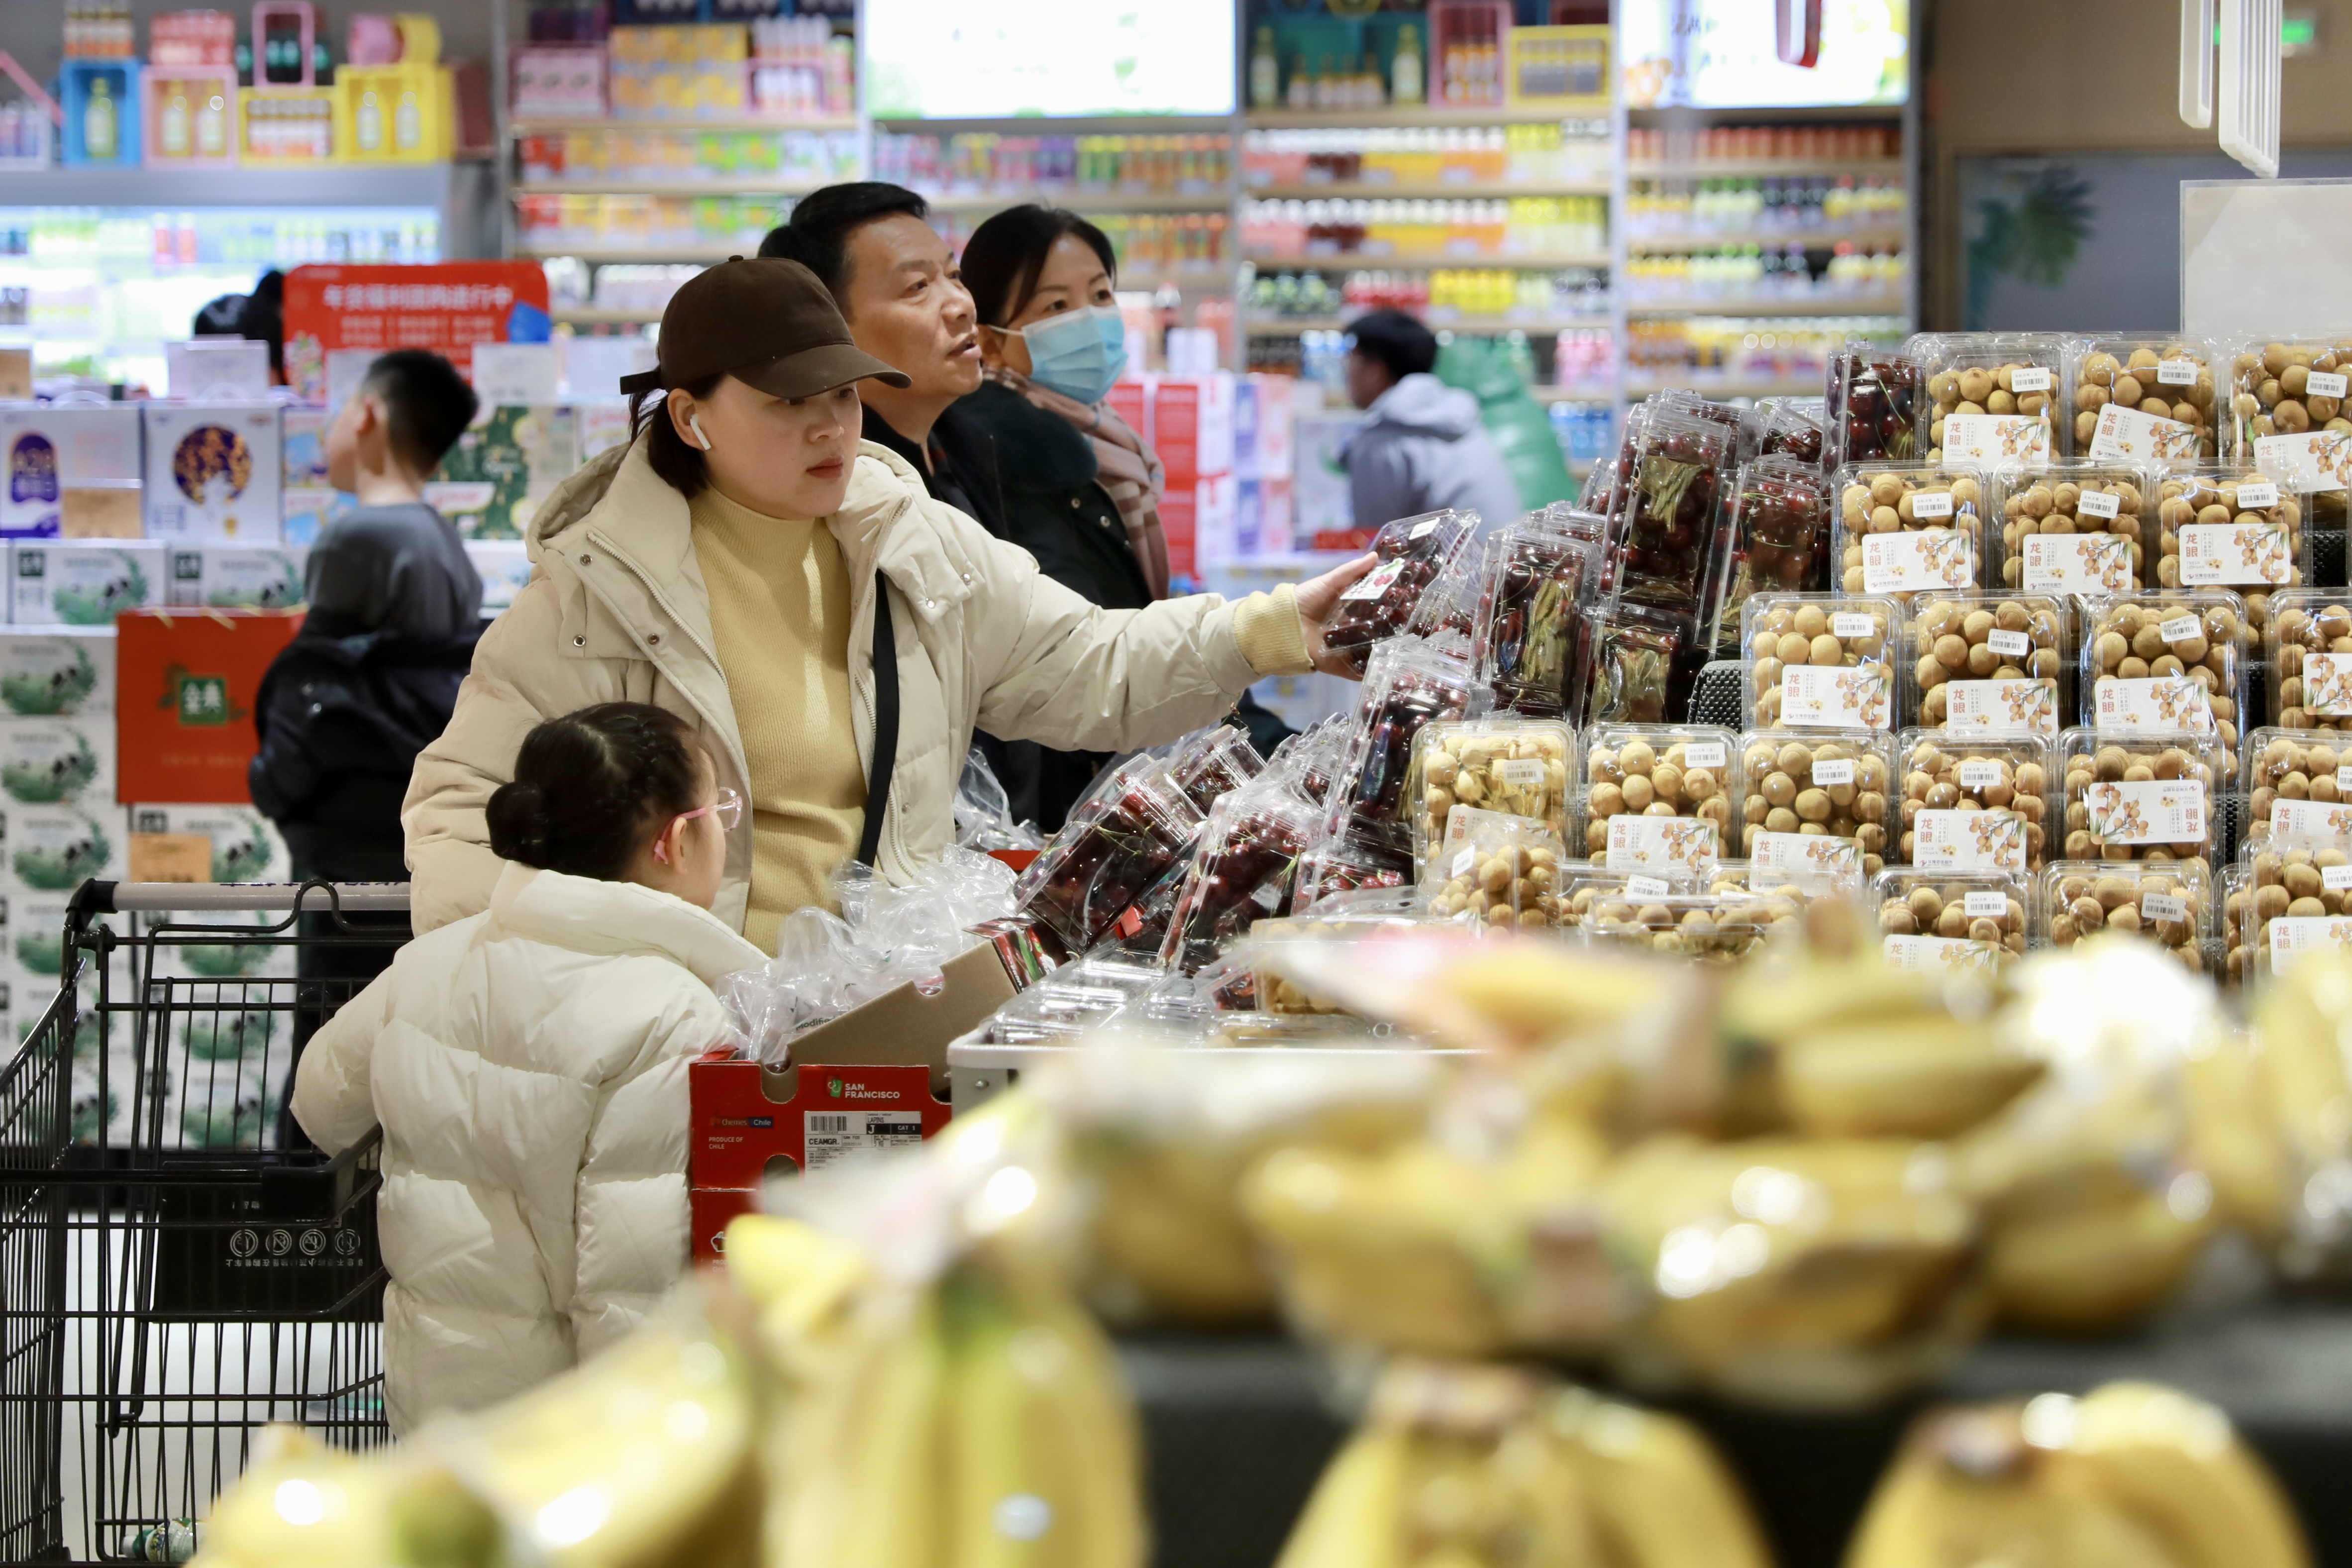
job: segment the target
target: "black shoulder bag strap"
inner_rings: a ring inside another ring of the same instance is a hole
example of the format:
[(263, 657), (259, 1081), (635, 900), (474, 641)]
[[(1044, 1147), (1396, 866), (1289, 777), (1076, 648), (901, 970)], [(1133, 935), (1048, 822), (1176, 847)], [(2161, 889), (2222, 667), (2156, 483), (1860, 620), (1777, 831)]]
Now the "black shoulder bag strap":
[(876, 708), (873, 762), (868, 773), (868, 796), (857, 859), (878, 868), (878, 852), (893, 775), (899, 725), (899, 689), (895, 636), (887, 581), (877, 569), (873, 656)]

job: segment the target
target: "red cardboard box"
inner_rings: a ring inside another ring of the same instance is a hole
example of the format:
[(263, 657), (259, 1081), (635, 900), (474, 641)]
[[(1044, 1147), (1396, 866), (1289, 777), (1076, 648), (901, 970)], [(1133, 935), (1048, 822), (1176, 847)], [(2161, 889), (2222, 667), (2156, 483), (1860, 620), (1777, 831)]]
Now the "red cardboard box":
[(209, 804), (248, 804), (247, 769), (258, 745), (252, 714), (261, 677), (302, 624), (302, 611), (143, 609), (117, 616), (118, 793), (121, 800)]
[(1148, 448), (1153, 446), (1150, 416), (1150, 382), (1147, 379), (1123, 379), (1114, 384), (1107, 398), (1111, 409), (1140, 437)]
[(1232, 472), (1234, 454), (1234, 384), (1231, 374), (1220, 373), (1203, 377), (1160, 377), (1152, 386), (1152, 445), (1165, 466), (1167, 489), (1171, 492)]
[(692, 1189), (690, 1193), (691, 1258), (697, 1263), (724, 1260), (724, 1234), (729, 1223), (738, 1215), (759, 1211), (758, 1189)]

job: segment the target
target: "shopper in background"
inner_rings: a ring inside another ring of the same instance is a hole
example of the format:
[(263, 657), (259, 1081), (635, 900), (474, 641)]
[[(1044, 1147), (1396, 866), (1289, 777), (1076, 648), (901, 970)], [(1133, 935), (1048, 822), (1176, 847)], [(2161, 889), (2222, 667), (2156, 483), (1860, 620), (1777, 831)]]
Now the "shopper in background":
[(235, 336), (267, 343), (273, 386), (286, 384), (283, 358), (283, 274), (274, 268), (263, 274), (249, 295), (220, 295), (199, 310), (193, 322), (192, 336)]
[(1432, 374), (1439, 348), (1430, 329), (1402, 311), (1375, 310), (1357, 319), (1349, 328), (1352, 342), (1344, 363), (1349, 399), (1366, 416), (1339, 447), (1339, 458), (1349, 471), (1355, 526), (1370, 531), (1392, 520), (1450, 508), (1476, 511), (1486, 524), (1496, 527), (1521, 514), (1517, 489), (1504, 457), (1481, 423), (1478, 401), (1471, 393), (1446, 385)]
[(436, 1413), (493, 1405), (566, 1369), (633, 1330), (688, 1268), (688, 1063), (726, 1035), (727, 1017), (710, 985), (765, 958), (713, 913), (740, 805), (685, 720), (654, 706), (617, 701), (536, 725), (522, 741), (511, 781), (489, 796), (485, 820), (499, 869), (487, 910), (400, 948), (389, 972), (335, 1015), (301, 1057), (292, 1096), (294, 1114), (320, 1149), (340, 1153), (381, 1124), (383, 1179), (375, 1222), (390, 1281), (383, 1293), (383, 1401), (395, 1436)]
[(483, 909), (499, 875), (483, 811), (533, 724), (594, 701), (649, 700), (688, 718), (750, 816), (731, 835), (716, 912), (769, 951), (787, 912), (833, 902), (831, 874), (853, 856), (901, 883), (953, 839), (951, 802), (973, 730), (1095, 751), (1162, 742), (1214, 718), (1262, 676), (1340, 667), (1321, 644), (1340, 593), (1372, 565), (1369, 555), (1303, 585), (1229, 604), (1206, 595), (1118, 612), (1090, 605), (928, 491), (917, 469), (887, 447), (858, 442), (861, 381), (911, 382), (859, 348), (819, 279), (791, 261), (734, 259), (706, 270), (677, 291), (664, 312), (657, 369), (623, 383), (641, 402), (634, 443), (599, 457), (560, 488), (531, 524), (539, 562), (532, 580), (485, 636), (448, 730), (421, 755), (404, 809), (419, 930)]

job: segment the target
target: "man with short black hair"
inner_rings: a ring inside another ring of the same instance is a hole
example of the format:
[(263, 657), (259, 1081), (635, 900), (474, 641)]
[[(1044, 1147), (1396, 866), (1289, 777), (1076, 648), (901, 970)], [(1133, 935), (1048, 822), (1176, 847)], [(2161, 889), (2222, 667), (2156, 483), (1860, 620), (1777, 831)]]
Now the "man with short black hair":
[(1369, 531), (1392, 520), (1450, 508), (1476, 510), (1486, 524), (1497, 526), (1518, 516), (1522, 509), (1515, 482), (1501, 452), (1481, 424), (1478, 400), (1470, 393), (1447, 385), (1432, 374), (1439, 346), (1428, 327), (1400, 310), (1375, 310), (1357, 319), (1349, 328), (1352, 341), (1344, 363), (1348, 392), (1366, 418), (1341, 444), (1339, 457), (1349, 474), (1354, 524)]

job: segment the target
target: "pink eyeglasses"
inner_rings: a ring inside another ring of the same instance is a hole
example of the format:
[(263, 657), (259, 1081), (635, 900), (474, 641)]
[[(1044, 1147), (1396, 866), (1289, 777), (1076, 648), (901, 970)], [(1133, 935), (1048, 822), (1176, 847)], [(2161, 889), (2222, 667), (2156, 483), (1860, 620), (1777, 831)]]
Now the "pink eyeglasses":
[(678, 815), (673, 822), (686, 822), (703, 816), (715, 814), (719, 826), (726, 831), (732, 831), (740, 821), (743, 805), (742, 798), (731, 788), (720, 787), (713, 804)]

